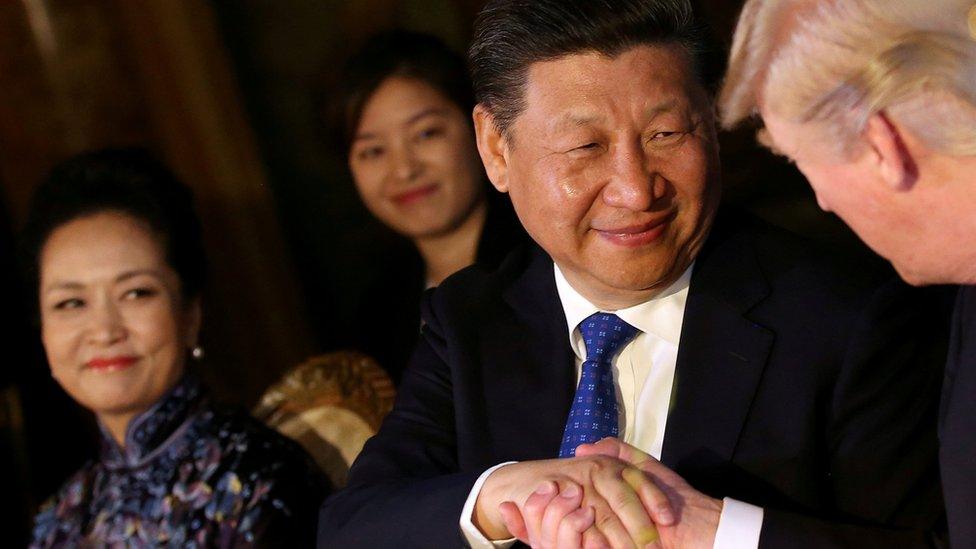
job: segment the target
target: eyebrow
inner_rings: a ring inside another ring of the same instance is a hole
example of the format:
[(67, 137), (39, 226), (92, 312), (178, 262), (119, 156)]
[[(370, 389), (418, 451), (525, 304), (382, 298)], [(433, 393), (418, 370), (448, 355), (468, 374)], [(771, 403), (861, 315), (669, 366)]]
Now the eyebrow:
[(654, 119), (661, 114), (673, 111), (678, 107), (678, 103), (677, 99), (672, 98), (661, 103), (647, 110), (646, 114), (650, 119)]
[[(447, 113), (447, 109), (440, 107), (429, 107), (431, 108), (424, 109), (412, 115), (405, 121), (403, 125), (410, 125), (428, 116), (442, 116)], [(355, 142), (357, 141), (378, 138), (377, 134), (369, 132), (362, 132), (356, 134), (353, 140)]]
[[(151, 269), (135, 269), (137, 270), (127, 271), (119, 275), (115, 278), (114, 283), (120, 283), (138, 276), (146, 275), (158, 278), (161, 277), (161, 272)], [(84, 288), (85, 284), (75, 281), (57, 281), (45, 288), (44, 293), (49, 293), (58, 290), (80, 290)]]
[(580, 127), (588, 125), (600, 119), (602, 116), (594, 115), (585, 115), (581, 116), (572, 113), (568, 113), (555, 119), (552, 125), (553, 129), (560, 129), (566, 127)]
[[(552, 125), (553, 129), (559, 129), (570, 126), (573, 127), (580, 127), (588, 125), (602, 118), (600, 115), (578, 115), (574, 113), (568, 113), (556, 118)], [(670, 99), (660, 103), (645, 111), (645, 115), (651, 120), (664, 113), (674, 111), (678, 105), (677, 99)]]

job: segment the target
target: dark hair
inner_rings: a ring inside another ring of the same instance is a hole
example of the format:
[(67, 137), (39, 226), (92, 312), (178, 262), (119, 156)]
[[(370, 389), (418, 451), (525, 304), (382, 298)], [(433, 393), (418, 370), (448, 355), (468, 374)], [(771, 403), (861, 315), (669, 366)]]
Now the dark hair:
[(469, 61), (477, 101), (488, 109), (499, 129), (504, 132), (524, 108), (524, 89), (527, 72), (531, 64), (582, 52), (596, 52), (613, 57), (635, 46), (670, 44), (680, 45), (689, 53), (701, 83), (709, 93), (716, 93), (723, 72), (724, 56), (712, 43), (706, 27), (696, 18), (691, 0), (494, 0), (488, 2), (476, 19), (473, 41), (469, 50)]
[(435, 36), (402, 30), (386, 31), (373, 37), (359, 51), (348, 60), (343, 70), (339, 84), (332, 101), (331, 118), (344, 153), (348, 153), (365, 105), (379, 86), (389, 77), (404, 77), (419, 80), (437, 90), (458, 106), (466, 116), (473, 108), (475, 101), (464, 59)]
[(206, 263), (202, 242), (200, 221), (194, 211), (191, 191), (148, 151), (141, 149), (108, 149), (78, 155), (58, 164), (33, 193), (26, 224), (22, 233), (21, 250), (23, 264), (31, 291), (38, 292), (40, 255), (51, 234), (59, 227), (74, 220), (104, 212), (119, 212), (146, 223), (161, 241), (168, 265), (178, 274), (184, 299), (199, 296), (205, 279)]

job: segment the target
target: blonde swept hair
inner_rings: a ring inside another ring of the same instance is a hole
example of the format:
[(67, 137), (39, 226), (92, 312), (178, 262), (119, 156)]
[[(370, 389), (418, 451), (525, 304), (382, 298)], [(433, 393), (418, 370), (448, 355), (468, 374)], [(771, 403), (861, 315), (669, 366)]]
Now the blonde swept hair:
[(849, 152), (870, 117), (882, 110), (936, 151), (952, 155), (976, 155), (976, 7), (973, 0), (747, 0), (734, 36), (728, 72), (718, 101), (723, 125), (729, 129), (757, 113), (759, 100), (764, 108), (793, 122), (814, 123), (825, 139), (835, 145), (838, 153)]

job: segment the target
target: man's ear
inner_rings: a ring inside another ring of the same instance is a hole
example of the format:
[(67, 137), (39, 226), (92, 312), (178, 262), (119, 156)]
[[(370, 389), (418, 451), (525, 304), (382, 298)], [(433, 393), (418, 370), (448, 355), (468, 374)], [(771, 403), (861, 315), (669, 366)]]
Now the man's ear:
[(494, 187), (499, 191), (504, 193), (508, 192), (508, 141), (498, 128), (493, 117), (482, 104), (477, 104), (472, 112), (478, 150), (482, 160), (488, 177)]
[(914, 156), (907, 146), (900, 129), (888, 116), (885, 112), (881, 111), (872, 115), (868, 120), (866, 127), (863, 133), (863, 138), (874, 154), (874, 160), (877, 164), (881, 176), (892, 189), (899, 191), (909, 191), (918, 179), (918, 169)]

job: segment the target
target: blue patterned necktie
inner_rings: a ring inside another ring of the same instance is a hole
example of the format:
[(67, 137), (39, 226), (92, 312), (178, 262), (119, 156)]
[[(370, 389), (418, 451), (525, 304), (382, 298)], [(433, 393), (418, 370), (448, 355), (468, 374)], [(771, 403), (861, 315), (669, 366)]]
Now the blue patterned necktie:
[(611, 362), (621, 349), (638, 334), (638, 330), (612, 313), (597, 313), (588, 317), (578, 326), (585, 344), (587, 357), (583, 364), (579, 383), (566, 424), (559, 454), (559, 458), (574, 457), (577, 445), (595, 442), (607, 437), (615, 437), (619, 434), (617, 402)]

